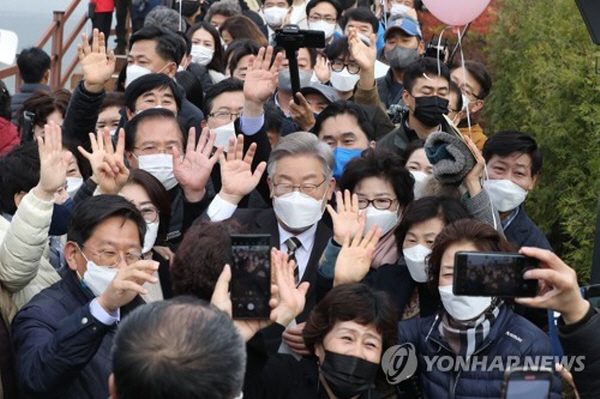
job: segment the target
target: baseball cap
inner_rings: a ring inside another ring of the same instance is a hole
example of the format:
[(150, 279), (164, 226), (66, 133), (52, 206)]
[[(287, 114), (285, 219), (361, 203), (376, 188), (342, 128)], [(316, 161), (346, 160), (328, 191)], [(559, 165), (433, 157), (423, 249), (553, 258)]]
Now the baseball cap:
[(331, 103), (339, 100), (338, 96), (334, 88), (320, 83), (313, 82), (310, 86), (301, 87), (300, 92), (303, 96), (304, 95), (313, 93), (320, 94), (328, 100)]
[(418, 36), (420, 40), (422, 38), (422, 34), (417, 22), (410, 18), (404, 17), (400, 17), (396, 18), (391, 18), (388, 22), (388, 27), (385, 32), (384, 39), (386, 39), (389, 34), (395, 30), (399, 29), (411, 36)]

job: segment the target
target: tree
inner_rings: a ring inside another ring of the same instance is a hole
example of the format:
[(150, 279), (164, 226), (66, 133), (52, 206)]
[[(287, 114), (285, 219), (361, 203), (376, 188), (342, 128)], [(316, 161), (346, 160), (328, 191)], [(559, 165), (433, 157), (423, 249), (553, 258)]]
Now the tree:
[(581, 281), (587, 283), (589, 277), (599, 190), (600, 158), (600, 75), (596, 75), (595, 66), (598, 50), (592, 43), (574, 0), (503, 0), (497, 9), (497, 17), (487, 41), (488, 63), (494, 79), (494, 86), (490, 96), (486, 101), (487, 133), (510, 129), (516, 129), (530, 133), (537, 139), (544, 156), (542, 171), (536, 187), (527, 200), (527, 210), (531, 217), (548, 236), (556, 252), (575, 268)]

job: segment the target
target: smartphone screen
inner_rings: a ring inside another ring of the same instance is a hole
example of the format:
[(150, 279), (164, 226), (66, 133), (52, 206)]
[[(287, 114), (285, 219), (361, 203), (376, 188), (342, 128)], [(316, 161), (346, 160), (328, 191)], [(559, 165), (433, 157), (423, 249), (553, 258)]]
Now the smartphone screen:
[(538, 260), (518, 254), (504, 253), (457, 252), (455, 256), (453, 291), (455, 295), (476, 296), (515, 297), (535, 297), (538, 287), (537, 280), (528, 280), (523, 278), (523, 273), (530, 269), (539, 267)]
[(231, 235), (231, 266), (232, 276), (230, 284), (232, 307), (232, 318), (237, 319), (268, 319), (270, 314), (269, 301), (271, 297), (271, 276), (270, 253), (270, 235)]
[(512, 371), (509, 371), (505, 374), (503, 399), (546, 399), (549, 397), (552, 380), (552, 371), (545, 369), (526, 371), (520, 369)]

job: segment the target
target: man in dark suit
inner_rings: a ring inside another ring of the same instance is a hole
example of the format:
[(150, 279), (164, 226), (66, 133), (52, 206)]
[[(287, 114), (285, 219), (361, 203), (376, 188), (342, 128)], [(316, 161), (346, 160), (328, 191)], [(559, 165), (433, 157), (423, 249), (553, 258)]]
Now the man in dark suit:
[[(298, 281), (307, 281), (311, 283), (304, 312), (297, 318), (298, 323), (304, 321), (315, 304), (316, 298), (314, 286), (318, 261), (332, 233), (322, 218), (327, 203), (335, 188), (335, 180), (333, 176), (334, 160), (332, 152), (328, 145), (310, 133), (298, 132), (281, 138), (271, 153), (268, 164), (262, 163), (252, 173), (251, 162), (255, 147), (251, 145), (247, 154), (242, 156), (243, 142), (241, 138), (221, 161), (222, 188), (208, 208), (207, 215), (213, 221), (219, 221), (232, 217), (238, 220), (247, 227), (250, 233), (262, 233), (271, 234), (271, 245), (294, 256), (297, 263), (297, 271)], [(258, 182), (266, 167), (268, 175), (267, 179), (273, 203), (273, 209), (237, 209), (238, 202), (252, 190)]]

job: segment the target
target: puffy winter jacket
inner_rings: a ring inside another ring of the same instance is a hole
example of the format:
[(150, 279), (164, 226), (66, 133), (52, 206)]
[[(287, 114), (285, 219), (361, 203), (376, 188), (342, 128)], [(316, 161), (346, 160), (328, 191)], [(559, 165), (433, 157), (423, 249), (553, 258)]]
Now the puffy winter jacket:
[[(548, 336), (529, 321), (513, 312), (508, 306), (503, 305), (485, 340), (474, 352), (472, 362), (476, 358), (478, 363), (472, 368), (457, 366), (455, 361), (453, 367), (449, 366), (456, 356), (440, 333), (439, 327), (442, 317), (442, 313), (426, 318), (411, 319), (399, 323), (399, 343), (412, 343), (416, 350), (421, 390), (424, 398), (439, 399), (447, 398), (466, 399), (501, 398), (504, 369), (508, 362), (521, 360), (521, 367), (526, 356), (531, 362), (538, 356), (552, 356), (552, 350)], [(561, 398), (561, 379), (555, 374), (551, 397), (556, 399)], [(443, 361), (441, 356), (447, 356)], [(518, 365), (513, 363), (513, 367)]]

